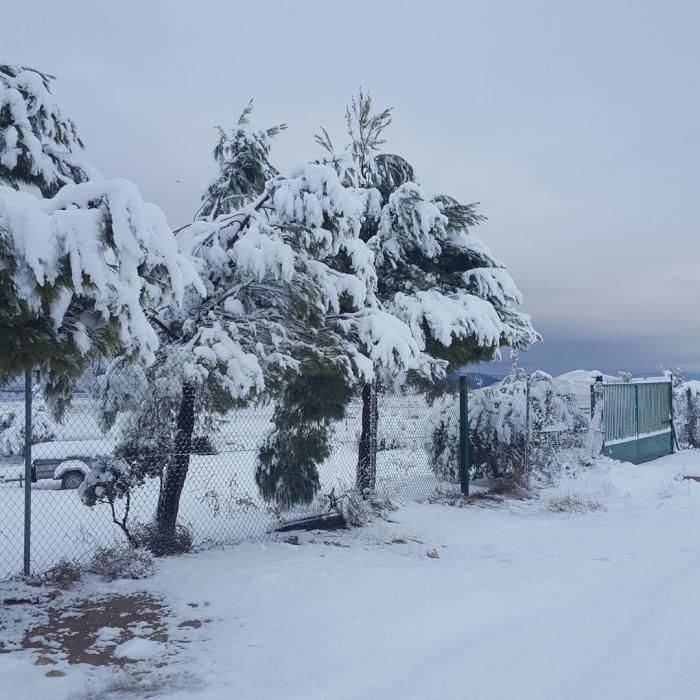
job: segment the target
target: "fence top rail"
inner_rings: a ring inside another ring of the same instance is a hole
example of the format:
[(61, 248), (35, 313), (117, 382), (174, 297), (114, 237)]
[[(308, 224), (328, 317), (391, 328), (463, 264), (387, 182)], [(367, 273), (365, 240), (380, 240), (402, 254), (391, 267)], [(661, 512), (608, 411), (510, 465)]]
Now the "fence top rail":
[(615, 381), (607, 381), (597, 383), (605, 387), (610, 386), (618, 387), (623, 386), (645, 384), (671, 384), (671, 379), (660, 377), (662, 378), (647, 378), (633, 379), (628, 382), (622, 381), (619, 382)]

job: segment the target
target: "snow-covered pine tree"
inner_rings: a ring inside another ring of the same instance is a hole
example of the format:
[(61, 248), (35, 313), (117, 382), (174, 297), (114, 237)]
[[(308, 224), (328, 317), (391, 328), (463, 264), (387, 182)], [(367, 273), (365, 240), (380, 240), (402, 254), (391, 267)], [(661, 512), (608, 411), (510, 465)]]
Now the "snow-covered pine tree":
[(193, 267), (178, 251), (174, 236), (158, 207), (144, 203), (134, 185), (124, 180), (87, 179), (90, 171), (75, 160), (74, 150), (81, 146), (74, 126), (50, 93), (50, 77), (36, 71), (0, 65), (0, 384), (29, 368), (42, 369), (44, 387), (56, 413), (60, 414), (74, 382), (92, 358), (119, 353), (151, 362), (159, 341), (148, 319), (152, 309), (181, 302), (187, 285), (199, 283)]
[[(275, 400), (274, 428), (262, 448), (256, 479), (263, 496), (285, 506), (311, 501), (318, 487), (317, 464), (327, 456), (330, 421), (342, 416), (352, 384), (371, 379), (374, 367), (392, 365), (405, 371), (414, 366), (420, 352), (407, 326), (379, 308), (375, 300), (376, 278), (373, 255), (360, 237), (366, 194), (343, 186), (334, 168), (316, 163), (296, 166), (288, 176), (243, 177), (223, 159), (221, 180), (214, 193), (205, 195), (204, 210), (214, 212), (223, 206), (219, 191), (235, 191), (236, 197), (225, 200), (245, 202), (240, 208), (200, 219), (178, 231), (181, 248), (194, 260), (206, 288), (206, 296), (190, 292), (182, 309), (166, 308), (154, 319), (162, 344), (148, 380), (155, 398), (163, 387), (164, 419), (171, 422), (163, 432), (172, 434), (172, 453), (164, 468), (156, 522), (165, 549), (176, 533), (180, 497), (187, 477), (193, 432), (198, 412), (220, 414), (264, 395)], [(251, 151), (261, 161), (248, 166), (251, 172), (273, 173), (265, 148)], [(245, 134), (249, 110), (238, 125), (240, 143), (253, 140)], [(112, 420), (118, 413), (119, 399), (107, 403)], [(235, 185), (226, 187), (226, 176), (235, 179)], [(146, 411), (148, 402), (137, 409)]]
[[(429, 197), (419, 184), (413, 167), (401, 156), (382, 152), (385, 131), (391, 122), (391, 109), (373, 112), (370, 95), (360, 92), (345, 110), (350, 145), (341, 154), (336, 151), (327, 132), (323, 129), (315, 139), (327, 152), (326, 161), (333, 165), (346, 186), (366, 191), (365, 208), (361, 236), (374, 253), (378, 280), (378, 298), (385, 309), (409, 326), (426, 360), (422, 367), (445, 371), (472, 362), (492, 359), (503, 344), (523, 350), (541, 339), (527, 315), (519, 312), (522, 296), (505, 267), (470, 229), (484, 220), (474, 204), (463, 204), (445, 193)], [(377, 417), (371, 415), (373, 403), (371, 386), (363, 391), (363, 427), (358, 458), (358, 486), (364, 490), (373, 488), (370, 466), (372, 462), (370, 430)]]

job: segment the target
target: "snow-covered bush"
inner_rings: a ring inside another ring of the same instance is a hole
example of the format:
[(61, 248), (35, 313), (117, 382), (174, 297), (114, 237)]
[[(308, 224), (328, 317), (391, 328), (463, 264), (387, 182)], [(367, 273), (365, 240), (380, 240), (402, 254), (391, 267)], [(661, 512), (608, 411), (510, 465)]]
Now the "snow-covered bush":
[(700, 381), (691, 380), (674, 382), (674, 422), (677, 438), (680, 445), (685, 448), (700, 448)]
[(146, 523), (139, 523), (132, 527), (133, 544), (138, 548), (147, 550), (156, 556), (165, 556), (185, 553), (191, 551), (193, 544), (193, 534), (189, 528), (179, 523), (176, 526), (174, 532), (164, 531), (156, 521)]
[(550, 478), (561, 466), (589, 462), (591, 454), (590, 416), (581, 411), (574, 388), (563, 385), (544, 372), (537, 371), (530, 375), (530, 416), (529, 465), (534, 474)]
[(131, 546), (135, 544), (129, 521), (132, 490), (136, 487), (143, 484), (146, 476), (131, 469), (130, 465), (123, 459), (112, 457), (105, 457), (92, 464), (78, 490), (78, 494), (84, 506), (93, 507), (99, 503), (109, 504), (113, 522), (120, 527)]
[[(25, 418), (23, 405), (16, 402), (9, 410), (0, 405), (0, 455), (15, 456), (24, 454), (25, 430)], [(56, 426), (41, 396), (35, 392), (32, 408), (32, 444), (54, 441), (56, 433)]]
[(47, 585), (64, 590), (70, 589), (76, 583), (81, 579), (83, 571), (81, 566), (77, 562), (63, 558), (48, 570), (44, 572), (34, 576), (34, 580), (41, 585)]
[[(496, 385), (470, 392), (468, 404), (469, 434), (469, 453), (472, 477), (500, 478), (509, 475), (522, 476), (525, 465), (526, 442), (529, 438), (529, 461), (532, 472), (549, 473), (556, 465), (556, 439), (564, 433), (572, 446), (583, 447), (586, 435), (586, 418), (577, 407), (575, 395), (562, 389), (548, 374), (538, 371), (530, 376), (529, 437), (526, 433), (527, 407), (527, 378), (524, 372), (517, 370)], [(459, 481), (459, 415), (458, 396), (446, 395), (438, 400), (437, 418), (433, 431), (430, 453), (432, 470), (442, 479), (454, 482)]]
[(119, 545), (111, 548), (101, 548), (93, 556), (87, 568), (89, 572), (95, 574), (105, 581), (112, 581), (122, 579), (144, 579), (152, 575), (154, 567), (153, 557), (147, 550), (126, 545)]
[(567, 493), (551, 498), (549, 505), (549, 510), (556, 513), (571, 513), (580, 514), (605, 510), (605, 505), (603, 501), (591, 495), (575, 493)]
[(123, 459), (107, 457), (93, 463), (78, 490), (78, 494), (84, 505), (91, 507), (100, 502), (107, 502), (121, 498), (129, 487), (131, 478), (129, 466)]
[(350, 489), (341, 496), (338, 500), (338, 509), (346, 523), (353, 527), (363, 527), (376, 518), (386, 518), (387, 513), (396, 510), (396, 506), (388, 499), (379, 497), (375, 495), (369, 495), (361, 493), (356, 489)]
[(367, 499), (357, 490), (349, 490), (340, 501), (339, 508), (345, 522), (352, 527), (363, 527), (368, 524), (372, 517), (373, 511)]

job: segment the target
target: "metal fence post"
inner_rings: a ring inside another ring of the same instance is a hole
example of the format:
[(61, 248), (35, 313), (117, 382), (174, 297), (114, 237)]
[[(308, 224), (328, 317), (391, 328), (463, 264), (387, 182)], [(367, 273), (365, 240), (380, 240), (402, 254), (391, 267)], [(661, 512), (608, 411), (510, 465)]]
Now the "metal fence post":
[(639, 441), (639, 385), (635, 383), (634, 385), (635, 389), (635, 431), (636, 435), (635, 448), (636, 462), (634, 463), (639, 463), (640, 456), (639, 451), (640, 450)]
[(529, 488), (530, 478), (530, 466), (529, 462), (530, 452), (529, 448), (530, 442), (530, 375), (526, 375), (526, 401), (525, 424), (525, 452), (524, 457), (525, 465), (525, 476), (526, 484)]
[(377, 463), (378, 441), (378, 399), (379, 383), (377, 379), (372, 383), (371, 398), (371, 410), (370, 433), (370, 460), (371, 488), (373, 492), (376, 487)]
[(669, 383), (669, 398), (670, 416), (671, 438), (671, 455), (676, 451), (674, 448), (674, 439), (677, 444), (677, 439), (676, 435), (674, 419), (674, 402), (673, 379)]
[(23, 560), (23, 571), (25, 576), (29, 576), (31, 569), (31, 498), (32, 476), (32, 372), (31, 369), (25, 371), (25, 415), (24, 448), (25, 465), (24, 474), (24, 537)]
[(467, 376), (460, 376), (459, 381), (459, 387), (460, 431), (460, 482), (462, 494), (469, 495), (469, 441), (468, 418), (468, 399)]

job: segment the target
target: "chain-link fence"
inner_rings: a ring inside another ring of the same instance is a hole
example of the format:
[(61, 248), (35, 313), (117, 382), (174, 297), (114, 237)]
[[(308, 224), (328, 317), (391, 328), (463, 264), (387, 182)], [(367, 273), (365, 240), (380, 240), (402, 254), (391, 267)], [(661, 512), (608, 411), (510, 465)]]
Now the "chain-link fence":
[[(340, 517), (356, 517), (369, 500), (407, 501), (460, 492), (459, 396), (455, 390), (440, 396), (366, 386), (331, 420), (312, 418), (299, 408), (292, 413), (292, 427), (283, 425), (275, 403), (261, 403), (219, 412), (183, 391), (182, 384), (165, 385), (125, 372), (101, 370), (81, 381), (61, 421), (55, 420), (43, 399), (40, 386), (34, 387), (31, 413), (33, 426), (31, 505), (31, 569), (40, 572), (63, 560), (86, 561), (99, 549), (123, 542), (158, 536), (164, 531), (183, 533), (196, 546), (239, 542), (248, 538), (264, 538), (290, 527), (320, 528), (337, 524)], [(484, 487), (507, 476), (547, 478), (561, 468), (587, 461), (595, 451), (589, 415), (577, 405), (576, 389), (539, 372), (529, 376), (517, 371), (497, 384), (468, 392), (469, 475), (472, 485)], [(22, 569), (24, 505), (24, 392), (20, 383), (0, 393), (0, 575), (13, 575)], [(307, 398), (313, 407), (318, 386), (309, 384)]]
[[(187, 447), (182, 447), (184, 392), (137, 382), (113, 386), (125, 376), (103, 374), (85, 379), (76, 390), (61, 422), (53, 419), (38, 386), (34, 388), (32, 406), (32, 463), (35, 480), (31, 485), (31, 570), (43, 571), (64, 559), (85, 562), (96, 550), (143, 535), (143, 528), (156, 519), (167, 528), (168, 512), (163, 516), (164, 501), (176, 502), (176, 519), (196, 546), (238, 542), (244, 539), (266, 537), (292, 523), (324, 528), (325, 519), (357, 507), (358, 473), (363, 447), (363, 395), (351, 398), (342, 418), (327, 423), (328, 454), (321, 454), (317, 465), (307, 463), (305, 452), (318, 452), (317, 424), (299, 424), (300, 441), (292, 455), (291, 473), (277, 477), (282, 482), (297, 479), (304, 482), (295, 493), (307, 494), (295, 503), (283, 498), (263, 497), (266, 472), (263, 455), (275, 425), (275, 404), (263, 402), (218, 414), (195, 402)], [(391, 393), (373, 388), (370, 409), (372, 474), (369, 483), (361, 484), (375, 498), (398, 501), (426, 499), (440, 483), (430, 465), (429, 447), (435, 418), (426, 396), (419, 393)], [(24, 394), (20, 382), (0, 394), (0, 575), (13, 575), (22, 569), (24, 503)], [(283, 452), (294, 438), (283, 434), (275, 449)]]

